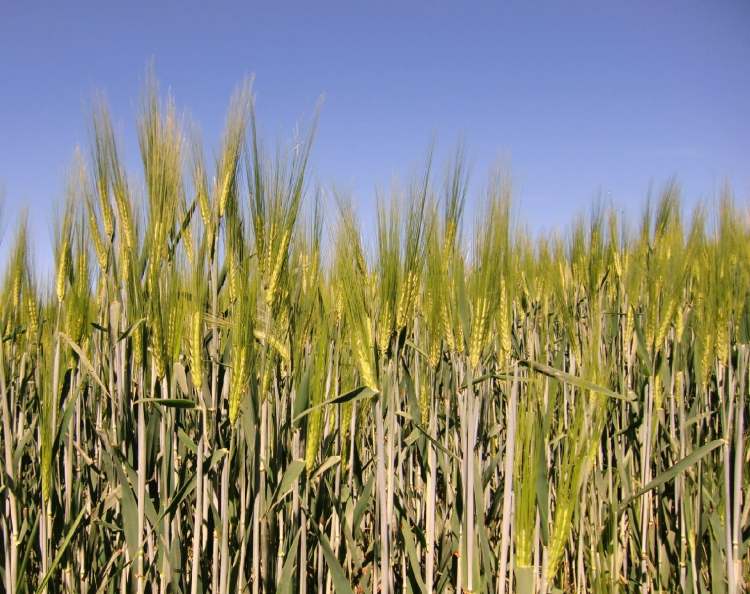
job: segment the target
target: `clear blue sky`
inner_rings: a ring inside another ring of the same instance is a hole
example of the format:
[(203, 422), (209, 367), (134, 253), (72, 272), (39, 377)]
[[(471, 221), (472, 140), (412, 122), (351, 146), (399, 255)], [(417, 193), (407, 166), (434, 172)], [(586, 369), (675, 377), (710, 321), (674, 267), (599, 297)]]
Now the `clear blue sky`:
[(287, 139), (296, 123), (310, 115), (320, 94), (326, 95), (314, 154), (314, 180), (351, 191), (367, 219), (377, 187), (387, 190), (395, 178), (406, 180), (420, 168), (432, 140), (436, 141), (438, 166), (463, 138), (477, 187), (484, 182), (492, 164), (503, 163), (512, 172), (519, 215), (534, 230), (562, 229), (600, 193), (629, 213), (638, 211), (651, 184), (658, 188), (674, 175), (682, 183), (687, 203), (715, 198), (724, 180), (732, 183), (739, 200), (750, 198), (750, 3), (746, 2), (563, 2), (502, 3), (500, 10), (485, 3), (409, 3), (311, 2), (268, 9), (248, 3), (194, 4), (187, 2), (5, 2), (0, 5), (0, 187), (6, 202), (0, 255), (7, 253), (16, 214), (29, 204), (40, 265), (50, 242), (53, 207), (62, 197), (75, 145), (87, 147), (89, 106), (96, 90), (106, 93), (131, 163), (138, 165), (134, 123), (146, 65), (152, 57), (161, 83), (200, 126), (209, 146), (217, 142), (231, 91), (246, 74), (255, 74), (258, 114), (268, 142)]

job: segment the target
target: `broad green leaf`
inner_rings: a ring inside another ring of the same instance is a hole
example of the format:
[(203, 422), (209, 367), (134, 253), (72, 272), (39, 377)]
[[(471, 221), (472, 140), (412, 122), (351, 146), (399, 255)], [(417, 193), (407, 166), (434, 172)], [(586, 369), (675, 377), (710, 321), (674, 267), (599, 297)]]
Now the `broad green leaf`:
[(19, 593), (25, 585), (26, 568), (30, 555), (30, 553), (35, 543), (34, 537), (37, 531), (41, 514), (37, 510), (34, 516), (34, 523), (26, 538), (26, 542), (18, 569), (18, 575), (16, 583), (16, 589)]
[(56, 555), (49, 567), (47, 572), (39, 584), (36, 591), (37, 594), (41, 594), (46, 591), (47, 584), (57, 568), (81, 521), (86, 512), (86, 508), (83, 508), (68, 529), (65, 537), (59, 547)]
[(646, 493), (664, 484), (669, 481), (704, 457), (713, 450), (725, 443), (724, 439), (717, 439), (698, 448), (682, 459), (665, 471), (661, 473), (646, 485), (620, 504), (618, 510), (620, 513), (634, 500)]
[(299, 385), (296, 391), (293, 406), (292, 417), (295, 423), (304, 416), (303, 412), (307, 409), (309, 401), (309, 385), (312, 366), (308, 364), (303, 373)]
[(635, 397), (622, 395), (607, 388), (581, 378), (577, 377), (544, 364), (529, 360), (521, 360), (519, 363), (547, 376), (583, 389), (595, 392), (606, 396), (615, 399), (627, 401), (633, 401)]
[(331, 548), (330, 544), (327, 537), (324, 532), (316, 528), (323, 553), (329, 568), (333, 582), (334, 590), (337, 594), (354, 594), (354, 593), (347, 579), (344, 571), (342, 567)]
[(534, 590), (533, 586), (534, 578), (534, 571), (532, 567), (527, 567), (518, 566), (515, 568), (516, 586), (515, 592), (519, 594), (533, 594)]
[(337, 455), (328, 457), (311, 475), (310, 480), (312, 482), (328, 470), (337, 464), (341, 461), (341, 457)]
[(422, 565), (419, 560), (416, 550), (415, 538), (411, 530), (405, 517), (401, 519), (401, 529), (403, 542), (406, 548), (407, 556), (409, 563), (410, 572), (413, 581), (415, 581), (421, 593), (426, 591), (423, 578), (422, 580), (421, 569)]
[(110, 396), (109, 392), (104, 384), (99, 377), (91, 363), (81, 348), (68, 336), (62, 332), (58, 332), (58, 334), (70, 347), (77, 354), (82, 365), (85, 370), (100, 387), (107, 396)]
[(187, 409), (194, 409), (196, 405), (194, 401), (189, 399), (161, 398), (144, 398), (133, 401), (133, 404), (144, 403), (150, 403), (172, 408)]
[(535, 488), (537, 505), (542, 542), (546, 547), (548, 543), (548, 519), (549, 515), (548, 502), (549, 485), (547, 475), (547, 467), (544, 448), (544, 439), (541, 432), (537, 432), (536, 438), (537, 442), (535, 449), (537, 457), (535, 468)]
[(285, 470), (281, 480), (267, 508), (265, 513), (267, 513), (277, 505), (288, 493), (290, 491), (293, 484), (299, 477), (305, 469), (305, 461), (302, 459), (292, 460)]
[(117, 463), (114, 467), (120, 479), (121, 510), (122, 514), (122, 527), (125, 535), (125, 539), (128, 550), (129, 558), (134, 559), (140, 547), (140, 540), (138, 532), (138, 515), (136, 498), (124, 472), (120, 469)]
[(359, 532), (359, 525), (363, 514), (369, 505), (372, 497), (375, 479), (375, 475), (372, 473), (356, 503), (353, 513), (352, 530), (356, 536)]
[(298, 528), (286, 555), (282, 569), (279, 577), (277, 591), (280, 594), (290, 594), (296, 591), (295, 575), (296, 561), (299, 545), (299, 541), (302, 528)]
[(142, 317), (133, 323), (120, 334), (117, 340), (119, 342), (131, 336), (134, 331), (142, 324), (146, 322), (146, 318)]
[(295, 423), (305, 416), (309, 414), (316, 409), (335, 404), (342, 404), (348, 402), (353, 402), (369, 396), (374, 396), (376, 393), (368, 387), (360, 386), (344, 394), (320, 403), (308, 408), (294, 418), (293, 421)]

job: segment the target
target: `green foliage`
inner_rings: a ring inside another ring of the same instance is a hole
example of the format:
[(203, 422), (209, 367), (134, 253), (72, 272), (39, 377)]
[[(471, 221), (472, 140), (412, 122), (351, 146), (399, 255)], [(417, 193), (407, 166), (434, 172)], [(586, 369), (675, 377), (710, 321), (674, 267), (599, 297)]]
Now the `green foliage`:
[(63, 210), (55, 221), (54, 274), (43, 282), (36, 275), (24, 218), (9, 250), (0, 293), (0, 549), (3, 592), (363, 592), (739, 591), (750, 581), (747, 429), (750, 356), (750, 223), (727, 189), (715, 208), (702, 207), (684, 217), (677, 183), (668, 184), (635, 230), (604, 204), (576, 220), (565, 235), (534, 237), (517, 224), (508, 180), (494, 176), (475, 206), (479, 217), (470, 233), (463, 219), (469, 185), (460, 149), (437, 191), (431, 157), (422, 176), (380, 203), (372, 231), (361, 232), (352, 201), (337, 195), (338, 213), (325, 219), (327, 196), (319, 190), (307, 210), (310, 155), (316, 125), (270, 158), (260, 141), (249, 81), (234, 94), (213, 168), (194, 134), (187, 135), (172, 98), (163, 101), (150, 75), (137, 128), (143, 173), (126, 171), (106, 106), (100, 101), (94, 108), (90, 159), (75, 159)]

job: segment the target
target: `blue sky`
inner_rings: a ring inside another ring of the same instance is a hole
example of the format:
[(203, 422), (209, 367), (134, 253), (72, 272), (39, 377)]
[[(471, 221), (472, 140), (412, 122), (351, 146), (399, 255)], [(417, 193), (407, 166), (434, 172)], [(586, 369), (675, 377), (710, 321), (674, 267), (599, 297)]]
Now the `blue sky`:
[(282, 3), (272, 10), (250, 3), (110, 2), (0, 3), (0, 192), (5, 195), (0, 254), (6, 254), (17, 214), (28, 204), (40, 265), (48, 252), (54, 207), (63, 197), (66, 176), (76, 144), (88, 150), (90, 102), (98, 90), (107, 96), (129, 161), (138, 170), (135, 119), (146, 66), (152, 58), (163, 89), (171, 89), (179, 106), (198, 124), (210, 148), (218, 141), (230, 93), (246, 74), (254, 74), (259, 119), (267, 143), (287, 140), (296, 124), (308, 120), (320, 95), (325, 95), (313, 160), (314, 181), (350, 192), (367, 225), (378, 188), (387, 192), (395, 180), (407, 181), (421, 169), (433, 140), (439, 167), (463, 139), (477, 192), (497, 164), (512, 172), (518, 216), (537, 232), (564, 228), (599, 195), (633, 216), (640, 210), (650, 187), (659, 188), (674, 175), (683, 187), (686, 205), (715, 198), (725, 180), (731, 183), (740, 201), (750, 196), (750, 2), (683, 2), (572, 2), (496, 3), (405, 3), (311, 2), (298, 5)]

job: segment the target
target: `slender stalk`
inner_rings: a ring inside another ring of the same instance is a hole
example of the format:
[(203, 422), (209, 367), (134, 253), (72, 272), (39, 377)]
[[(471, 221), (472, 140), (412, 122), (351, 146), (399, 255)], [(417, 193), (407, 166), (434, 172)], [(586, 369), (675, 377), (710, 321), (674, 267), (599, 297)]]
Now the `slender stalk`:
[(137, 586), (136, 590), (138, 594), (143, 594), (145, 590), (144, 551), (143, 546), (145, 542), (145, 499), (146, 475), (147, 471), (146, 462), (146, 433), (145, 410), (145, 403), (142, 401), (137, 404), (137, 432), (138, 454), (137, 479), (137, 531), (139, 543), (138, 549), (136, 553), (136, 563), (135, 567)]
[[(7, 526), (7, 517), (10, 516), (10, 529), (8, 537), (9, 542), (5, 552), (9, 551), (7, 571), (5, 576), (6, 590), (9, 594), (14, 594), (16, 590), (18, 555), (18, 511), (16, 497), (14, 490), (8, 489), (5, 507), (6, 511), (3, 517), (3, 526)], [(5, 377), (5, 366), (4, 347), (0, 344), (0, 404), (2, 408), (2, 416), (4, 439), (4, 468), (8, 481), (14, 483), (14, 466), (11, 437), (11, 418), (8, 400), (10, 396)]]
[[(427, 442), (428, 458), (428, 467), (425, 508), (426, 514), (426, 524), (425, 535), (426, 543), (425, 566), (425, 584), (427, 594), (432, 594), (434, 581), (435, 549), (435, 517), (436, 495), (436, 455), (435, 450), (431, 442)], [(436, 435), (437, 421), (436, 412), (433, 408), (430, 417), (429, 430), (431, 435)]]
[[(204, 480), (203, 473), (204, 437), (202, 433), (197, 443), (196, 462), (196, 499), (194, 509), (192, 539), (191, 589), (190, 590), (191, 594), (198, 594), (198, 589), (201, 558), (201, 540), (203, 524), (203, 503), (202, 499), (204, 494), (203, 485)], [(200, 415), (205, 418), (205, 408)], [(201, 424), (205, 429), (205, 421)]]
[(506, 411), (506, 448), (503, 478), (504, 476), (503, 497), (500, 552), (498, 578), (499, 582), (498, 589), (498, 594), (504, 594), (505, 590), (507, 571), (507, 565), (510, 554), (510, 548), (511, 542), (510, 533), (513, 493), (512, 489), (513, 477), (513, 464), (515, 453), (516, 425), (516, 414), (519, 384), (517, 363), (514, 367), (510, 396)]
[(379, 535), (380, 553), (380, 594), (388, 594), (390, 590), (390, 565), (389, 542), (388, 534), (389, 530), (387, 487), (385, 472), (385, 444), (384, 421), (381, 401), (382, 396), (378, 398), (375, 406), (376, 428), (376, 456), (377, 476), (376, 480), (377, 488), (377, 500), (379, 508), (379, 519), (380, 531)]
[(228, 541), (229, 523), (229, 476), (231, 460), (233, 455), (236, 441), (234, 433), (230, 439), (230, 444), (229, 453), (225, 456), (224, 461), (221, 478), (220, 511), (222, 521), (221, 528), (221, 562), (219, 584), (219, 594), (226, 594), (228, 591), (229, 551)]

